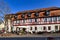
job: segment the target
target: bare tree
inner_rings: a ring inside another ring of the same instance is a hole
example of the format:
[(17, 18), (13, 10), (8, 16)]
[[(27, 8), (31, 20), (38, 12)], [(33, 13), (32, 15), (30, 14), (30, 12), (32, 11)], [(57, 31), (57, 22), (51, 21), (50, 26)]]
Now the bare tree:
[(8, 5), (4, 0), (0, 0), (0, 24), (3, 20), (4, 22), (5, 15), (10, 13), (10, 9)]

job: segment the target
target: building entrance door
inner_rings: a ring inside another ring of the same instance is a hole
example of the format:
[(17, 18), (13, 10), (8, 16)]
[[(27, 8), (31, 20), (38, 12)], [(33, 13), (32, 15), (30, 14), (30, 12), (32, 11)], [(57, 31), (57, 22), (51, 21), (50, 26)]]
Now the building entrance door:
[(26, 31), (26, 28), (21, 29), (24, 31)]

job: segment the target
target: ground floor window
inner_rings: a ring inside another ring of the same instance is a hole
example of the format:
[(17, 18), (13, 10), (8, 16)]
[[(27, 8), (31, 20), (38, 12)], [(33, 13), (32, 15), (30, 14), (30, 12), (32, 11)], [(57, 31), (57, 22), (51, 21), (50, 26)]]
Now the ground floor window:
[(60, 24), (59, 26), (59, 31), (60, 29)]
[(51, 30), (51, 26), (48, 26), (48, 30)]
[(46, 27), (44, 25), (43, 30), (46, 30)]
[(37, 30), (37, 27), (35, 27), (35, 30)]
[(9, 29), (8, 25), (7, 27), (7, 31)]
[(30, 30), (32, 30), (32, 27), (30, 27)]
[(27, 30), (25, 29), (27, 28), (23, 28), (23, 31)]
[(58, 26), (55, 26), (55, 29), (58, 30)]

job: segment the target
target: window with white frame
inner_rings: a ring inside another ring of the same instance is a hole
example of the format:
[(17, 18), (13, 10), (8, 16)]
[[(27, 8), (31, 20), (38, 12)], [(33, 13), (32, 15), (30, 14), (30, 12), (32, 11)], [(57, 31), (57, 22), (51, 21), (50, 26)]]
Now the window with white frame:
[(40, 18), (38, 18), (37, 21), (38, 23), (40, 20)]
[(21, 23), (19, 22), (21, 21), (17, 20), (17, 24)]
[(15, 24), (18, 22), (14, 21), (14, 25)]
[(53, 22), (57, 22), (57, 17), (51, 17), (53, 18)]
[(25, 20), (25, 24), (27, 21), (28, 20)]
[(30, 23), (32, 23), (32, 19), (30, 19)]
[(29, 24), (30, 23), (30, 19), (28, 19)]
[(57, 17), (57, 20), (60, 21), (60, 17)]
[(35, 19), (32, 19), (32, 22), (35, 22)]
[(51, 26), (48, 26), (48, 30), (51, 30)]
[(23, 23), (23, 20), (21, 20), (21, 23)]
[(21, 19), (20, 22), (21, 24)]
[(37, 22), (37, 18), (35, 18), (35, 22)]
[(44, 18), (44, 22), (47, 22), (47, 18)]
[(48, 23), (49, 22), (52, 22), (52, 16), (51, 18), (47, 18)]
[(25, 20), (23, 20), (23, 23), (25, 23)]

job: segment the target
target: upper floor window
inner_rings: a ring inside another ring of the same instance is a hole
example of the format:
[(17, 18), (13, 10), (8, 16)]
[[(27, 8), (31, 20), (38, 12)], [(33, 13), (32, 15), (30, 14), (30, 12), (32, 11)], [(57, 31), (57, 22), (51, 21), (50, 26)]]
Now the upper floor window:
[(49, 22), (52, 22), (52, 18), (47, 18), (48, 23)]
[(57, 20), (60, 21), (60, 17), (57, 17)]
[(28, 22), (31, 23), (32, 23), (32, 19), (28, 19)]
[(14, 25), (15, 24), (18, 22), (14, 21)]
[(23, 20), (21, 20), (21, 23), (23, 23)]
[(35, 22), (37, 22), (37, 18), (35, 18)]
[(44, 22), (47, 22), (47, 18), (44, 18)]
[(25, 20), (25, 24), (27, 21), (28, 20)]
[(35, 19), (32, 19), (32, 22), (35, 22)]
[(32, 22), (32, 19), (30, 19), (30, 22)]
[(53, 17), (53, 22), (56, 22), (57, 21), (57, 17)]
[(23, 20), (23, 23), (25, 23), (25, 20)]
[(18, 25), (20, 22), (18, 19), (17, 21)]
[(38, 18), (37, 21), (38, 23), (40, 20), (40, 18)]

